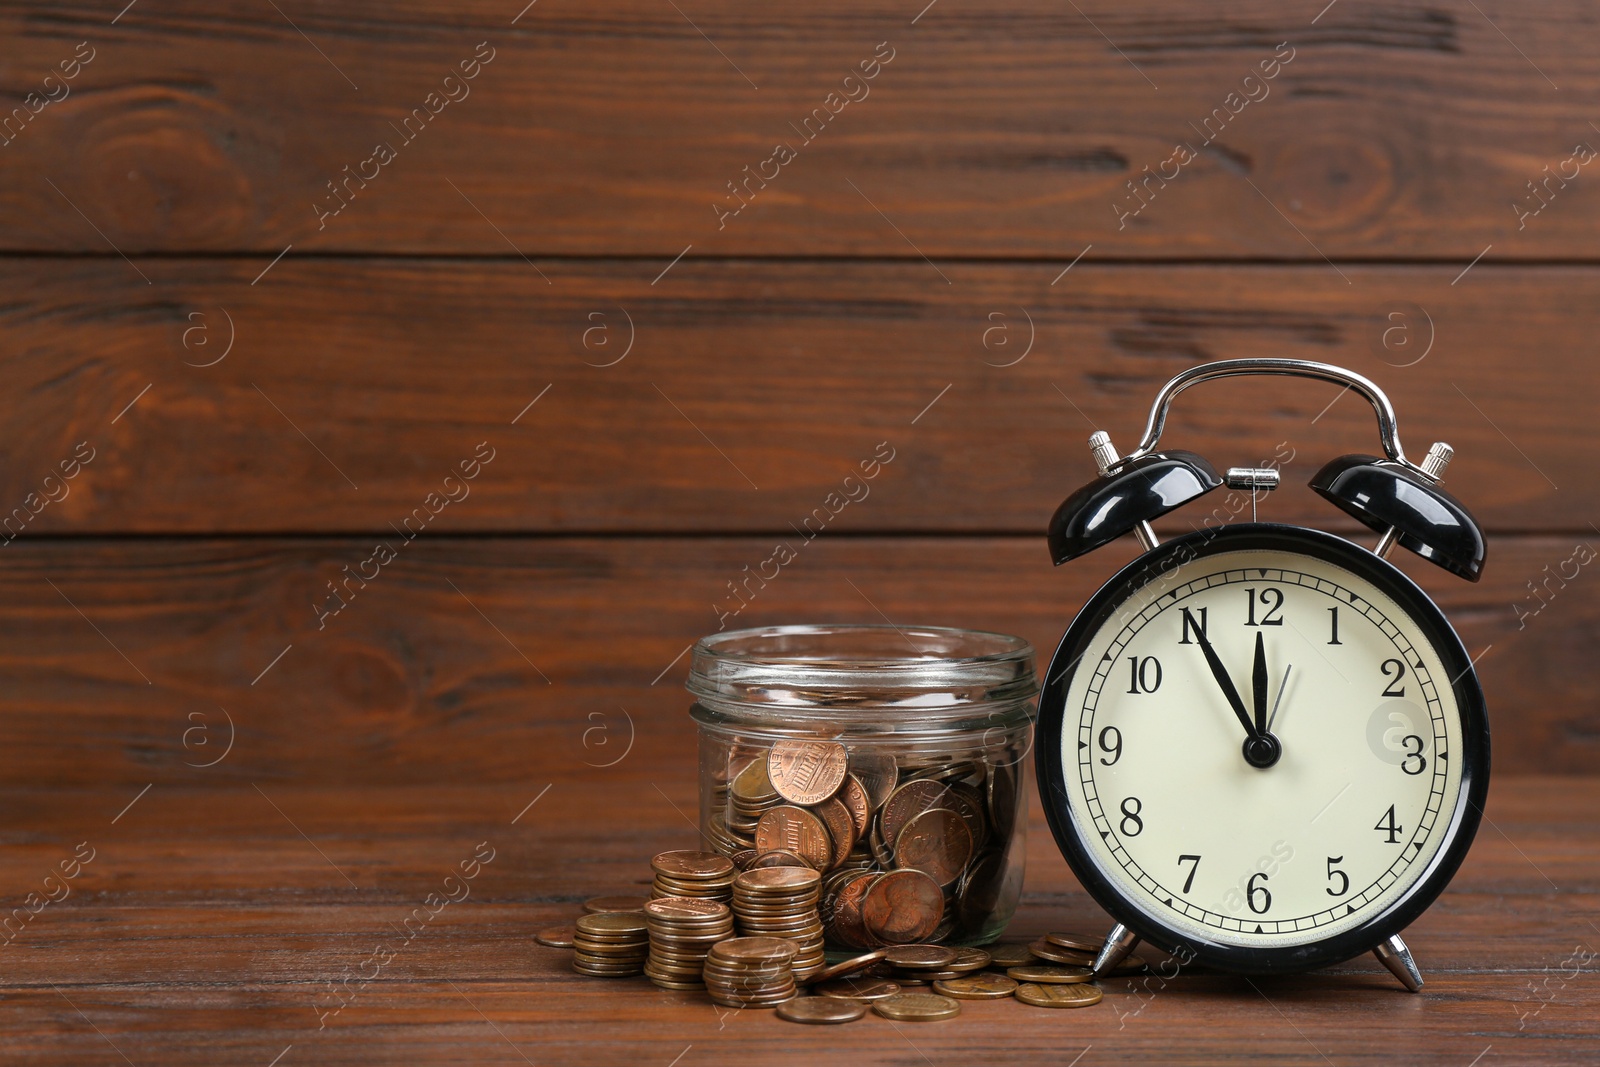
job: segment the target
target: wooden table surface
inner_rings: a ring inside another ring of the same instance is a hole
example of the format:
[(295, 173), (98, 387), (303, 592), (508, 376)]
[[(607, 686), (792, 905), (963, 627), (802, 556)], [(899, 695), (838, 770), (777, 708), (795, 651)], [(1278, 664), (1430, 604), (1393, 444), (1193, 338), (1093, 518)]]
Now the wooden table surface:
[[(1421, 995), (1406, 994), (1370, 956), (1309, 976), (1253, 980), (1215, 974), (1105, 981), (1105, 1001), (1087, 1010), (1047, 1011), (1008, 1001), (966, 1003), (957, 1021), (898, 1025), (874, 1016), (840, 1028), (788, 1025), (768, 1011), (718, 1009), (702, 994), (661, 992), (645, 980), (580, 978), (570, 970), (570, 952), (537, 946), (535, 931), (570, 919), (589, 894), (643, 891), (653, 851), (692, 844), (693, 779), (686, 771), (659, 767), (624, 777), (597, 771), (528, 786), (314, 789), (273, 786), (196, 790), (158, 783), (128, 808), (132, 792), (5, 792), (8, 828), (28, 827), (14, 869), (35, 868), (40, 892), (52, 868), (75, 872), (4, 947), (0, 1016), (7, 1062), (258, 1065), (411, 1063), (701, 1065), (757, 1061), (925, 1064), (1052, 1063), (1558, 1064), (1600, 1060), (1596, 853), (1600, 850), (1600, 780), (1508, 777), (1495, 783), (1479, 841), (1450, 890), (1406, 935), (1429, 982)], [(1008, 937), (1062, 929), (1103, 931), (1108, 922), (1073, 880), (1034, 810), (1025, 899)]]

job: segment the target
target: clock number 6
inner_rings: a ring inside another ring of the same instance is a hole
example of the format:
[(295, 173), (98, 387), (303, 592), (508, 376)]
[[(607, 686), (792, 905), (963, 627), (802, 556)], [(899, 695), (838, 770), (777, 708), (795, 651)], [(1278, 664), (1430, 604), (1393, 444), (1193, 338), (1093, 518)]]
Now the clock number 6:
[[(1264, 872), (1258, 872), (1250, 878), (1247, 884), (1247, 903), (1252, 912), (1259, 915), (1264, 914), (1271, 908), (1272, 896), (1266, 886), (1257, 884), (1258, 879), (1263, 883), (1268, 880), (1268, 875)], [(1261, 899), (1261, 905), (1257, 906), (1258, 893)]]

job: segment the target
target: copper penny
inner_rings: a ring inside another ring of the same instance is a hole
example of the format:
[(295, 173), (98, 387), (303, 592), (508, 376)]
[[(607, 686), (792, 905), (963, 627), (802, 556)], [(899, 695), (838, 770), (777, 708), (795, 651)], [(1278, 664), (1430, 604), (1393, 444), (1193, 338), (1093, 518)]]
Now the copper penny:
[(848, 761), (845, 746), (833, 741), (786, 740), (775, 743), (768, 753), (766, 763), (768, 776), (779, 795), (794, 805), (817, 805), (835, 794), (844, 780)]
[(730, 961), (747, 962), (789, 962), (798, 954), (799, 946), (796, 942), (783, 938), (758, 936), (730, 938), (717, 943), (711, 949), (710, 956)]
[(868, 976), (852, 976), (823, 982), (812, 986), (812, 992), (819, 996), (848, 1000), (875, 1001), (897, 995), (902, 992), (902, 987), (896, 982)]
[(1060, 932), (1054, 932), (1046, 934), (1045, 939), (1048, 943), (1067, 949), (1097, 955), (1104, 942), (1104, 938), (1096, 938), (1074, 933)]
[(868, 833), (871, 818), (874, 808), (864, 786), (854, 774), (847, 776), (838, 794), (838, 799), (843, 802), (850, 814), (854, 825), (855, 837), (858, 841)]
[(843, 801), (836, 797), (828, 800), (812, 809), (824, 824), (833, 843), (833, 851), (827, 869), (836, 868), (845, 862), (855, 845), (858, 836), (855, 830), (855, 821), (850, 811)]
[(766, 758), (758, 758), (747, 765), (734, 777), (729, 786), (730, 794), (737, 798), (750, 804), (769, 803), (777, 798), (777, 794), (769, 778)]
[(1087, 967), (1040, 964), (1009, 967), (1006, 972), (1007, 976), (1021, 982), (1028, 982), (1042, 984), (1076, 984), (1087, 983), (1093, 979), (1093, 972)]
[(940, 782), (918, 778), (895, 789), (883, 806), (880, 818), (883, 840), (890, 850), (894, 850), (900, 833), (909, 822), (924, 812), (947, 805), (950, 789)]
[(915, 970), (946, 970), (959, 956), (958, 950), (944, 946), (922, 944), (924, 945), (901, 945), (888, 949), (884, 954), (885, 961), (896, 968)]
[(569, 948), (574, 947), (574, 926), (568, 925), (539, 931), (536, 935), (536, 943), (550, 947)]
[(648, 924), (645, 914), (633, 912), (593, 913), (582, 916), (574, 922), (576, 931), (585, 935), (609, 936), (616, 939), (641, 939), (648, 934)]
[(902, 1021), (932, 1021), (954, 1017), (960, 1013), (961, 1007), (958, 1001), (935, 993), (923, 992), (907, 992), (873, 1003), (874, 1010), (886, 1018)]
[(1064, 948), (1041, 939), (1031, 943), (1028, 947), (1033, 954), (1043, 960), (1066, 965), (1084, 966), (1093, 964), (1096, 953)]
[(960, 814), (948, 808), (935, 808), (924, 812), (908, 821), (899, 834), (894, 847), (897, 866), (922, 872), (930, 877), (942, 888), (953, 884), (960, 876), (971, 857), (973, 841), (967, 824)]
[(1000, 999), (1012, 996), (1020, 983), (1009, 977), (990, 973), (980, 973), (952, 979), (936, 981), (933, 986), (934, 992), (959, 999)]
[(988, 946), (986, 950), (991, 958), (990, 966), (1002, 968), (1035, 963), (1038, 959), (1029, 949), (1026, 944), (1014, 943), (999, 943)]
[(870, 887), (862, 901), (863, 922), (869, 934), (885, 944), (907, 944), (923, 941), (936, 930), (943, 915), (943, 892), (935, 881), (922, 872), (913, 870), (898, 870), (882, 876)]
[(788, 897), (820, 884), (821, 876), (810, 867), (786, 867), (755, 868), (741, 873), (733, 882), (736, 894), (741, 891), (758, 895), (780, 895)]
[(589, 913), (642, 911), (646, 903), (646, 898), (630, 896), (601, 896), (586, 901), (583, 906), (585, 911)]
[(850, 753), (848, 764), (849, 772), (856, 777), (866, 792), (871, 808), (875, 810), (882, 807), (894, 790), (898, 775), (897, 761), (893, 755), (879, 752), (858, 752)]
[(987, 951), (975, 948), (960, 948), (955, 961), (949, 965), (949, 969), (960, 974), (966, 974), (981, 970), (989, 966), (993, 959)]
[(662, 852), (652, 859), (651, 866), (655, 873), (683, 881), (694, 881), (717, 878), (732, 874), (734, 867), (732, 861), (718, 853), (683, 850)]
[(1032, 983), (1022, 983), (1013, 994), (1018, 1001), (1035, 1006), (1049, 1008), (1076, 1008), (1089, 1006), (1100, 1002), (1104, 994), (1097, 986), (1085, 984), (1059, 985), (1044, 985)]
[(776, 1011), (778, 1017), (791, 1022), (814, 1024), (835, 1024), (853, 1021), (861, 1018), (867, 1010), (866, 1004), (854, 1001), (820, 996), (805, 996), (795, 998), (779, 1004)]
[(776, 849), (765, 853), (755, 852), (754, 856), (745, 866), (745, 870), (779, 867), (793, 867), (811, 869), (806, 860), (795, 854), (783, 849)]
[(663, 897), (648, 901), (643, 909), (647, 916), (687, 925), (714, 924), (731, 916), (731, 912), (726, 904), (706, 898)]
[(824, 982), (858, 973), (868, 968), (884, 958), (886, 951), (880, 949), (841, 962), (825, 968), (813, 978), (814, 982)]
[(834, 847), (830, 834), (821, 820), (805, 809), (790, 805), (781, 805), (765, 811), (757, 823), (754, 842), (759, 853), (780, 849), (797, 855), (818, 871), (831, 865)]
[(874, 872), (858, 876), (845, 883), (834, 898), (831, 931), (837, 940), (848, 946), (865, 949), (874, 947), (877, 940), (867, 929), (862, 914), (862, 903), (869, 890), (881, 875)]

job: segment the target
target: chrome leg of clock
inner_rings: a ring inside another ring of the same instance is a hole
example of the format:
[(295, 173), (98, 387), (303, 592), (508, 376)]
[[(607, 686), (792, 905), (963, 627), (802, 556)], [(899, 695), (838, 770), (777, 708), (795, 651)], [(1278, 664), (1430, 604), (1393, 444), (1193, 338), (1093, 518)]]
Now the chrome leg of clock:
[(1120, 923), (1113, 926), (1095, 960), (1092, 969), (1094, 977), (1098, 978), (1103, 976), (1128, 956), (1139, 943), (1139, 937)]
[(1419, 970), (1408, 948), (1397, 934), (1374, 949), (1374, 954), (1411, 993), (1420, 992), (1424, 982)]

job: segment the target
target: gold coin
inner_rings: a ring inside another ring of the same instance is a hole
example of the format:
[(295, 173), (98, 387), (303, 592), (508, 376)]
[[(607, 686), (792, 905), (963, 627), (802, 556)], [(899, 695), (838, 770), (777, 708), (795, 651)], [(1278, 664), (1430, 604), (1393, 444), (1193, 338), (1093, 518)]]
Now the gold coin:
[(542, 930), (536, 934), (536, 942), (549, 947), (566, 948), (574, 948), (574, 927), (569, 925)]
[(1097, 955), (1104, 942), (1104, 938), (1095, 938), (1075, 933), (1053, 932), (1046, 935), (1045, 940), (1050, 943), (1059, 947)]
[(876, 1001), (897, 995), (902, 992), (902, 986), (896, 982), (878, 978), (858, 975), (822, 982), (812, 986), (811, 991), (819, 996), (850, 1000)]
[(912, 970), (946, 970), (959, 956), (958, 950), (943, 946), (922, 944), (924, 945), (904, 945), (892, 947), (885, 952), (884, 957), (888, 964), (897, 968)]
[(960, 1002), (951, 998), (932, 993), (916, 992), (904, 992), (874, 1003), (874, 1010), (886, 1018), (901, 1021), (932, 1021), (952, 1018), (961, 1012)]
[(987, 951), (991, 958), (989, 966), (1001, 968), (1030, 964), (1039, 960), (1025, 944), (1011, 943), (989, 945)]
[(1100, 1002), (1103, 995), (1099, 987), (1089, 984), (1072, 984), (1068, 985), (1054, 984), (1044, 985), (1032, 983), (1020, 984), (1014, 994), (1017, 1000), (1030, 1005), (1047, 1008), (1071, 1008), (1086, 1007)]
[(645, 897), (625, 896), (601, 896), (586, 901), (583, 906), (585, 911), (589, 913), (620, 912), (637, 912), (643, 909), (647, 901)]
[(812, 1024), (835, 1024), (853, 1021), (861, 1018), (866, 1013), (866, 1005), (859, 1002), (819, 996), (806, 996), (789, 1000), (779, 1005), (776, 1012), (778, 1017), (792, 1022)]
[(1018, 987), (1018, 982), (1007, 976), (989, 973), (981, 973), (934, 982), (934, 992), (958, 999), (1000, 999), (1012, 996)]
[(1006, 972), (1007, 976), (1018, 981), (1042, 984), (1073, 984), (1086, 983), (1092, 980), (1094, 974), (1088, 967), (1036, 964), (1009, 968)]

